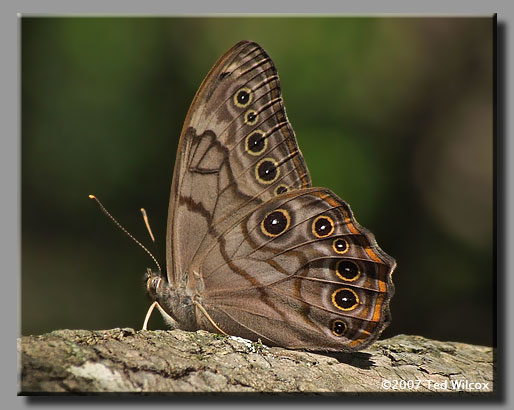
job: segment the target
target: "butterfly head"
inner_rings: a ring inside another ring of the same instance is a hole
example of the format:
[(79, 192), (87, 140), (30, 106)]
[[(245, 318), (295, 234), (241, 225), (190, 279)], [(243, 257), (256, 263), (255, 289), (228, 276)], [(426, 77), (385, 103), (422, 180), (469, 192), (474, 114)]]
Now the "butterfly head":
[(155, 301), (162, 292), (164, 283), (166, 283), (166, 280), (160, 271), (153, 271), (148, 267), (143, 279), (147, 292), (151, 299)]
[(184, 287), (172, 287), (164, 275), (160, 270), (154, 271), (148, 268), (144, 276), (144, 281), (147, 293), (153, 301), (158, 303), (161, 312), (166, 322), (170, 323), (175, 322), (172, 327), (178, 327), (185, 330), (197, 330), (197, 325), (194, 304), (190, 294)]

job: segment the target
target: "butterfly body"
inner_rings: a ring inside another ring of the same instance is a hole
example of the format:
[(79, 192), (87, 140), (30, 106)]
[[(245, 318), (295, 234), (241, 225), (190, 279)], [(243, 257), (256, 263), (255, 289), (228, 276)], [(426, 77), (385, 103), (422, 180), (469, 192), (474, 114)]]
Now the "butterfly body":
[(272, 61), (260, 46), (252, 42), (240, 42), (228, 51), (212, 68), (197, 93), (186, 118), (178, 149), (171, 192), (167, 233), (167, 275), (149, 272), (145, 278), (149, 295), (185, 330), (201, 329), (240, 336), (272, 345), (311, 350), (351, 351), (360, 349), (375, 341), (389, 321), (389, 302), (394, 290), (391, 278), (395, 261), (379, 248), (372, 234), (357, 223), (349, 206), (328, 189), (311, 187), (311, 179), (283, 105), (278, 75)]

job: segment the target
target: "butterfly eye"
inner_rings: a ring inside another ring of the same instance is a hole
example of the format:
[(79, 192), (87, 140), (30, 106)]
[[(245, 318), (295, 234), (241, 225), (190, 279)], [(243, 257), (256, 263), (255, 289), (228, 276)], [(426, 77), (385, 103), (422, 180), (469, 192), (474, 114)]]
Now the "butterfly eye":
[(359, 299), (357, 293), (351, 289), (347, 288), (341, 288), (332, 293), (332, 301), (335, 306), (339, 309), (345, 311), (353, 310), (357, 307), (359, 303)]
[(315, 236), (319, 238), (327, 237), (333, 233), (334, 229), (334, 224), (333, 220), (329, 217), (325, 216), (318, 216), (314, 221), (312, 227), (312, 231)]
[(147, 291), (148, 292), (151, 294), (155, 294), (161, 282), (162, 279), (163, 278), (154, 276), (155, 277), (153, 277), (147, 281), (146, 285)]
[(339, 277), (344, 280), (349, 281), (353, 281), (357, 280), (360, 275), (360, 271), (357, 265), (351, 261), (343, 260), (339, 260), (336, 264), (336, 272)]
[(238, 90), (234, 96), (234, 101), (235, 105), (242, 108), (246, 107), (252, 102), (253, 98), (253, 92), (248, 88), (243, 88), (239, 90)]
[(260, 155), (266, 150), (267, 146), (267, 140), (264, 136), (264, 133), (260, 130), (256, 130), (249, 134), (246, 139), (246, 151), (252, 155)]
[(281, 184), (275, 188), (275, 194), (276, 196), (286, 192), (290, 189), (285, 185)]
[(254, 110), (250, 110), (245, 113), (244, 120), (247, 125), (253, 125), (257, 123), (258, 117), (258, 113)]
[(256, 177), (258, 181), (264, 184), (269, 184), (273, 182), (278, 178), (279, 172), (277, 167), (277, 163), (273, 159), (269, 158), (265, 158), (257, 164), (255, 169), (256, 173)]
[(271, 237), (275, 237), (278, 236), (284, 232), (289, 228), (291, 219), (288, 211), (283, 209), (279, 209), (274, 211), (267, 214), (263, 220), (261, 224), (261, 229), (264, 234)]
[(337, 320), (332, 321), (331, 328), (332, 333), (336, 336), (341, 336), (346, 332), (347, 328), (347, 326), (345, 322), (341, 320), (337, 319)]
[(348, 245), (347, 241), (341, 238), (340, 238), (333, 240), (333, 245), (332, 245), (335, 252), (339, 254), (345, 254), (348, 249)]

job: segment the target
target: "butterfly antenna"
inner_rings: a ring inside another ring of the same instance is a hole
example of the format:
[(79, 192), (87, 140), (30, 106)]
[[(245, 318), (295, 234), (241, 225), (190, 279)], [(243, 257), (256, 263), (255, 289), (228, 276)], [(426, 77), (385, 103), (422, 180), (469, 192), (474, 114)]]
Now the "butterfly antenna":
[(141, 212), (143, 216), (144, 221), (149, 234), (153, 242), (155, 243), (155, 239), (151, 229), (150, 226), (148, 217), (146, 212), (144, 208), (141, 208)]
[[(145, 209), (141, 207), (141, 211), (145, 225), (152, 241), (155, 246), (155, 238), (151, 229), (148, 216)], [(161, 255), (158, 248), (154, 247), (153, 251), (159, 260), (162, 260)]]
[[(141, 247), (152, 259), (156, 265), (160, 273), (161, 271), (161, 267), (157, 260), (149, 250), (142, 244), (131, 234), (112, 216), (101, 203), (98, 198), (93, 195), (89, 195), (89, 198), (95, 200), (104, 214), (108, 216), (122, 231)], [(149, 227), (149, 225), (146, 225), (150, 233), (153, 241), (153, 236)]]

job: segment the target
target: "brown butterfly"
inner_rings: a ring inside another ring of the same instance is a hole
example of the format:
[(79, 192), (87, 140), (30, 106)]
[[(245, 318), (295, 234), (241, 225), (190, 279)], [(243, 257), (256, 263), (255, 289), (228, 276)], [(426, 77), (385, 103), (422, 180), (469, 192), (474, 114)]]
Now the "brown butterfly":
[(372, 233), (357, 223), (348, 204), (326, 188), (312, 188), (310, 175), (285, 112), (277, 70), (267, 53), (257, 43), (244, 41), (237, 44), (218, 60), (201, 85), (191, 105), (182, 130), (175, 164), (169, 208), (166, 244), (167, 275), (149, 270), (145, 277), (148, 293), (168, 318), (185, 330), (202, 329), (261, 341), (266, 344), (307, 350), (354, 351), (363, 348), (376, 340), (389, 321), (389, 302), (394, 292), (391, 276), (397, 263), (379, 248)]

